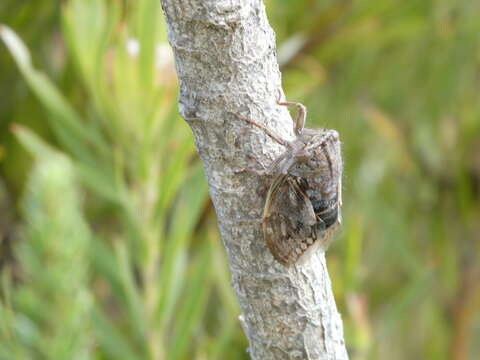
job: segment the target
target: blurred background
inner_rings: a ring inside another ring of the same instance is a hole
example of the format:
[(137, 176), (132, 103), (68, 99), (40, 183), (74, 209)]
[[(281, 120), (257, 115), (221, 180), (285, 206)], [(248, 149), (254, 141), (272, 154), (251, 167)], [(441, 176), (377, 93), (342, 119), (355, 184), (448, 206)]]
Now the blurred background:
[[(188, 127), (177, 113), (177, 82), (159, 0), (1, 0), (0, 9), (0, 51), (0, 359), (247, 359), (247, 342), (238, 322), (239, 311), (203, 174)], [(467, 0), (266, 0), (268, 16), (277, 34), (278, 52), (287, 98), (308, 105), (310, 126), (336, 128), (342, 136), (346, 168), (344, 183), (344, 226), (327, 255), (328, 265), (351, 359), (477, 359), (480, 353), (480, 25), (480, 2)]]

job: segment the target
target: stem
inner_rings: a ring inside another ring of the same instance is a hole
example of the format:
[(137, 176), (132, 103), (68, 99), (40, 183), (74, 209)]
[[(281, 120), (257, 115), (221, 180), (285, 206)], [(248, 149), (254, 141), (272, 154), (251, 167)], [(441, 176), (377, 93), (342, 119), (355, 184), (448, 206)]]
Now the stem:
[(265, 199), (254, 191), (266, 180), (244, 171), (249, 156), (253, 156), (262, 163), (269, 163), (285, 149), (272, 140), (265, 143), (265, 137), (247, 136), (252, 127), (232, 114), (247, 114), (283, 138), (291, 138), (293, 134), (292, 121), (285, 107), (277, 105), (277, 96), (281, 81), (275, 51), (274, 34), (267, 20), (262, 0), (161, 0), (168, 26), (170, 43), (173, 49), (180, 83), (180, 112), (192, 128), (198, 150), (203, 162), (213, 202), (217, 213), (221, 235), (229, 257), (233, 285), (242, 311), (241, 321), (250, 344), (249, 351), (252, 359), (338, 359), (343, 360), (348, 358), (343, 339), (342, 323), (336, 308), (326, 267), (324, 253), (318, 253), (305, 265), (286, 268), (276, 262), (268, 251), (261, 230), (262, 213)]

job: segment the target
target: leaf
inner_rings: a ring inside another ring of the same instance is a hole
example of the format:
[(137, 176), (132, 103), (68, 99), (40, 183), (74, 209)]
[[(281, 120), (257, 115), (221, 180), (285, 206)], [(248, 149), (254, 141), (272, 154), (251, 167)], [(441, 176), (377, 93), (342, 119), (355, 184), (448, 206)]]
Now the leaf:
[(90, 146), (94, 145), (96, 149), (106, 153), (105, 145), (98, 132), (87, 126), (87, 124), (81, 121), (80, 117), (63, 96), (44, 74), (34, 69), (31, 62), (31, 58), (28, 50), (20, 39), (11, 29), (4, 25), (0, 25), (0, 37), (7, 46), (24, 78), (32, 91), (37, 97), (49, 113), (48, 120), (52, 128), (60, 141), (70, 153), (74, 154), (80, 160), (87, 163), (94, 163), (95, 157)]
[[(83, 216), (80, 192), (73, 165), (67, 156), (55, 150), (26, 128), (15, 126), (14, 131), (20, 141), (34, 156), (35, 162), (28, 180), (21, 208), (24, 221), (23, 241), (17, 242), (16, 252), (18, 265), (22, 270), (22, 281), (20, 286), (15, 289), (14, 304), (15, 311), (14, 326), (21, 343), (33, 354), (41, 354), (44, 358), (81, 359), (89, 356), (92, 342), (89, 320), (92, 296), (88, 287), (89, 268), (90, 230)], [(55, 317), (50, 316), (55, 312)]]
[(183, 359), (192, 343), (192, 338), (194, 330), (199, 326), (199, 321), (204, 311), (209, 290), (209, 282), (211, 251), (211, 246), (206, 242), (205, 245), (197, 257), (195, 265), (191, 268), (192, 275), (189, 277), (191, 281), (186, 282), (184, 292), (185, 296), (183, 304), (178, 310), (177, 316), (175, 318), (175, 335), (168, 352), (168, 360), (176, 360)]
[(143, 88), (147, 93), (151, 93), (151, 91), (155, 77), (155, 59), (156, 55), (155, 48), (157, 44), (157, 16), (160, 3), (155, 0), (140, 0), (139, 3), (137, 24), (140, 43), (140, 80)]
[(190, 180), (184, 186), (173, 215), (171, 229), (163, 253), (163, 261), (160, 278), (160, 290), (161, 296), (157, 307), (156, 318), (162, 328), (172, 315), (173, 307), (179, 293), (174, 289), (179, 289), (183, 282), (182, 277), (177, 275), (182, 272), (187, 243), (192, 233), (208, 194), (205, 180), (203, 176), (203, 167), (197, 166)]
[(139, 344), (144, 344), (148, 334), (148, 323), (143, 298), (133, 276), (133, 267), (125, 243), (117, 242), (116, 245), (116, 256), (118, 265), (117, 268), (119, 272), (121, 282), (126, 298), (126, 302), (129, 315), (129, 323), (133, 326), (133, 331)]
[(129, 345), (128, 339), (124, 337), (116, 326), (109, 321), (107, 317), (103, 313), (98, 307), (94, 309), (93, 316), (94, 327), (97, 339), (98, 339), (99, 345), (109, 356), (109, 358), (119, 360), (140, 360), (144, 358), (136, 355), (136, 351)]

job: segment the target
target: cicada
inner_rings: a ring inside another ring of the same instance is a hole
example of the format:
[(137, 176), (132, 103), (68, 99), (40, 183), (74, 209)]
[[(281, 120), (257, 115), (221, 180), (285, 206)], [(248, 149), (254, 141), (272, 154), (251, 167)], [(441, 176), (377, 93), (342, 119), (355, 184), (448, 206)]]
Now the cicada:
[(273, 177), (266, 198), (263, 215), (263, 234), (270, 252), (277, 261), (286, 266), (306, 262), (316, 250), (326, 251), (331, 241), (332, 234), (341, 222), (342, 191), (342, 176), (343, 168), (340, 142), (338, 132), (334, 130), (322, 129), (315, 130), (304, 127), (307, 113), (305, 106), (299, 103), (277, 101), (278, 105), (298, 107), (298, 114), (294, 123), (294, 129), (295, 137), (293, 141), (284, 140), (266, 127), (252, 120), (237, 115), (237, 117), (261, 129), (275, 141), (285, 147), (285, 151), (262, 173)]

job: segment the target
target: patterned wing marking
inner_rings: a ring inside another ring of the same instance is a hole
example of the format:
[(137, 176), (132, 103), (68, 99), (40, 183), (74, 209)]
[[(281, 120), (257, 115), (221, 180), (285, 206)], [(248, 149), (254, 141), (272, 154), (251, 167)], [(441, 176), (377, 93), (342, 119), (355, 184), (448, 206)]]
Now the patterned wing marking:
[(301, 189), (298, 183), (297, 178), (287, 174), (277, 176), (273, 182), (269, 190), (264, 211), (263, 232), (268, 248), (276, 260), (286, 266), (292, 265), (300, 260), (304, 254), (309, 253), (322, 241), (316, 241), (322, 239), (325, 231), (325, 224), (315, 213), (311, 201)]

